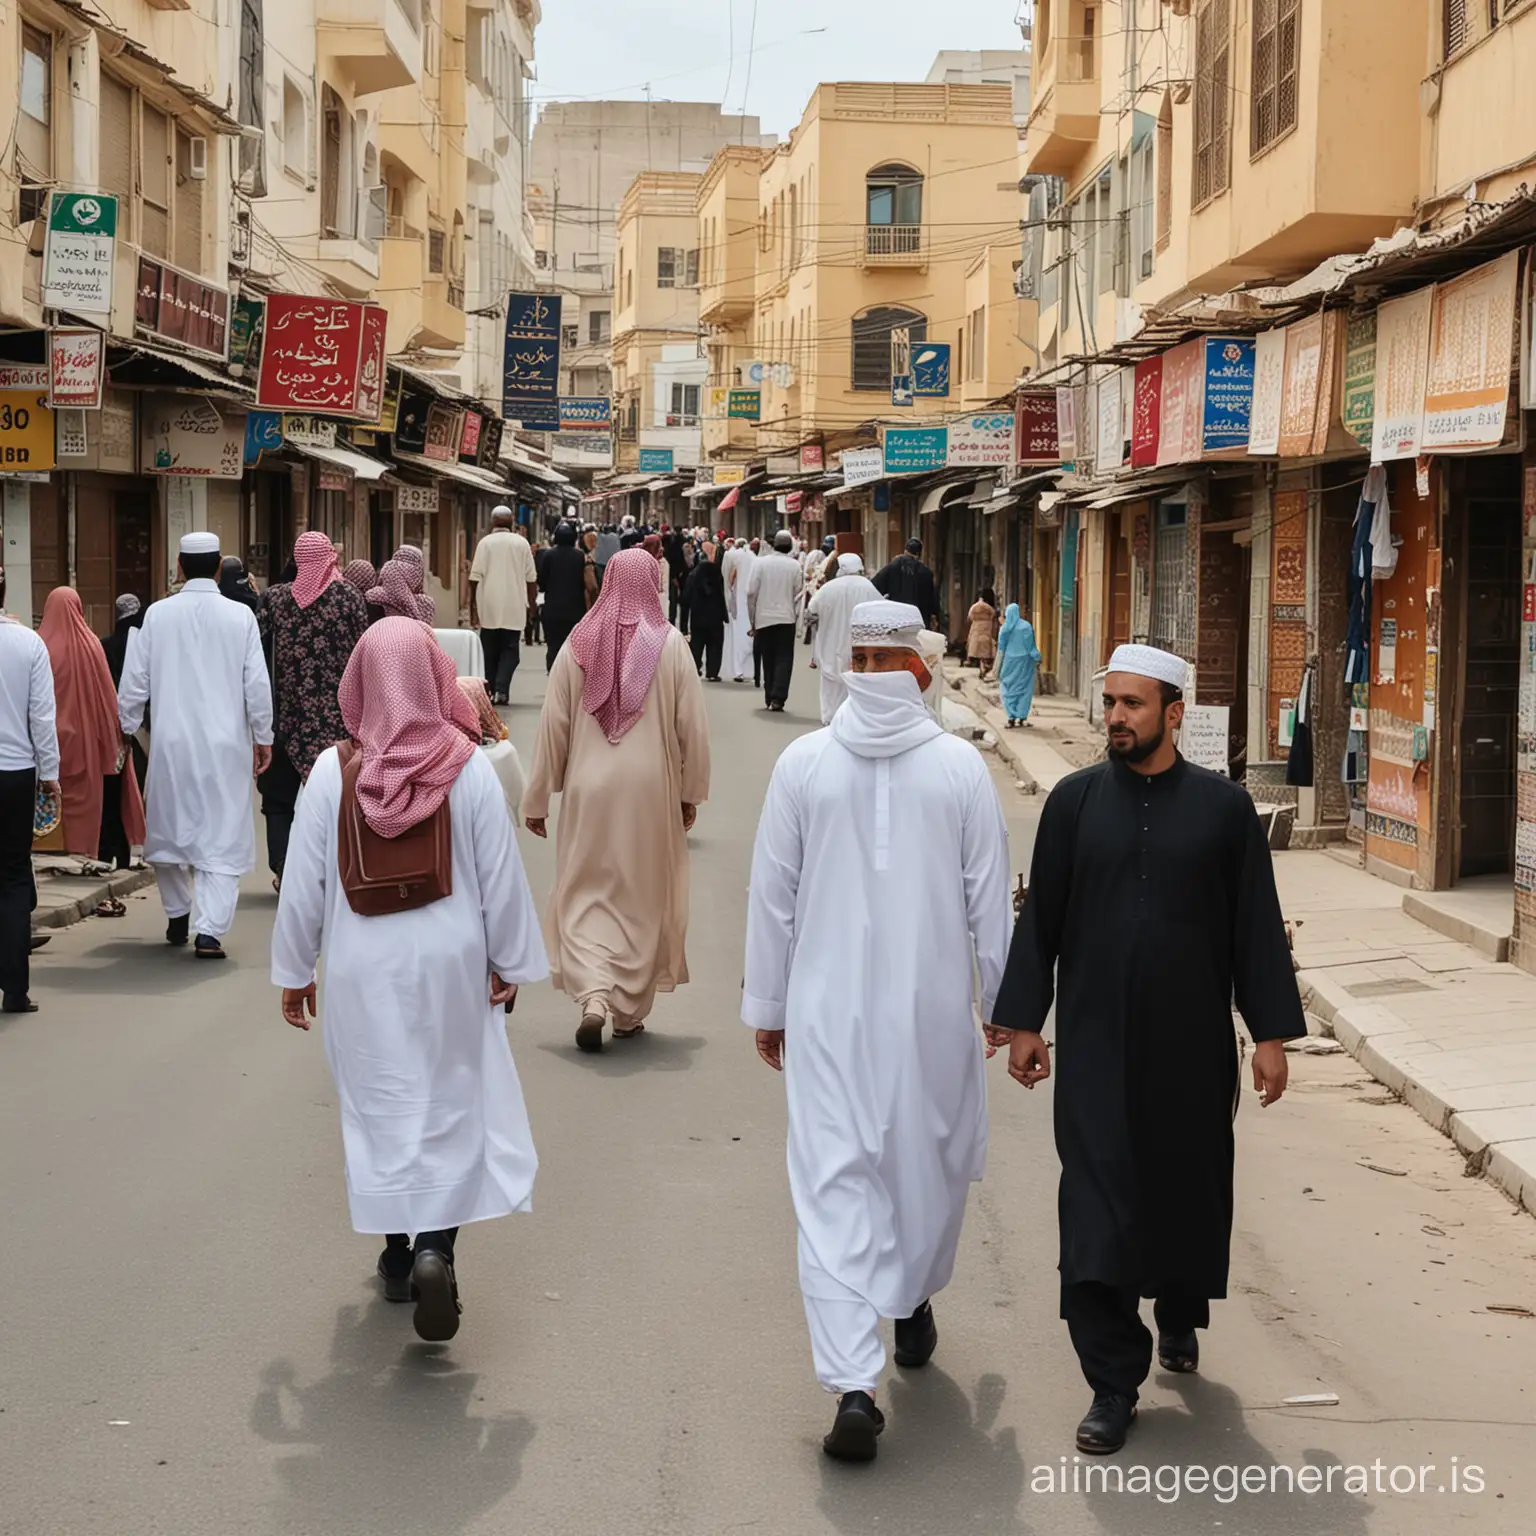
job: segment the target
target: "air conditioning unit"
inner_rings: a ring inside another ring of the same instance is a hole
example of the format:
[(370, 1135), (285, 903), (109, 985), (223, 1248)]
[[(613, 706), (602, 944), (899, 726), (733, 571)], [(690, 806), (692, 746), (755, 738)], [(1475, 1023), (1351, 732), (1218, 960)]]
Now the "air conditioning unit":
[(189, 141), (189, 177), (195, 180), (205, 180), (207, 176), (207, 156), (208, 140), (203, 137), (191, 137)]

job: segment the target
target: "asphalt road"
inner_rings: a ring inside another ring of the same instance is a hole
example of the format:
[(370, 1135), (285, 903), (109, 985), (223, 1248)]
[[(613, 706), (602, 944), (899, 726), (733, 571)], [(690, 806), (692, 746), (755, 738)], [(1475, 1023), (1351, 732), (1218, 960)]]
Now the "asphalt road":
[[(423, 1346), (371, 1277), (378, 1243), (348, 1229), (335, 1102), (319, 1039), (284, 1026), (265, 969), (274, 898), (262, 874), (249, 879), (225, 966), (166, 950), (154, 895), (132, 900), (127, 920), (90, 920), (56, 938), (34, 971), (40, 1014), (0, 1021), (0, 1163), (9, 1238), (0, 1257), (0, 1532), (53, 1533), (622, 1536), (1112, 1533), (1123, 1536), (1528, 1532), (1536, 1481), (1536, 1320), (1486, 1308), (1536, 1305), (1536, 1224), (1463, 1170), (1449, 1145), (1340, 1058), (1297, 1058), (1291, 1095), (1269, 1112), (1243, 1105), (1232, 1298), (1217, 1307), (1200, 1378), (1153, 1377), (1121, 1469), (1144, 1492), (1084, 1491), (1070, 1434), (1088, 1399), (1057, 1312), (1050, 1089), (1026, 1095), (995, 1066), (990, 1175), (973, 1197), (956, 1280), (936, 1304), (942, 1340), (934, 1363), (882, 1392), (891, 1423), (874, 1467), (837, 1467), (818, 1453), (833, 1404), (814, 1384), (796, 1284), (781, 1081), (758, 1063), (737, 1015), (748, 859), (760, 797), (778, 750), (814, 722), (815, 676), (800, 667), (790, 715), (768, 716), (748, 688), (710, 688), (716, 784), (693, 837), (692, 986), (657, 1006), (648, 1037), (589, 1059), (573, 1050), (574, 1008), (546, 987), (526, 990), (510, 1029), (542, 1159), (534, 1214), (466, 1230), (459, 1246), (465, 1325), (451, 1346)], [(519, 750), (530, 752), (543, 666), (520, 672), (511, 717)], [(1022, 868), (1037, 809), (998, 774)], [(1227, 1468), (1256, 1468), (1234, 1501), (1198, 1485)], [(540, 899), (551, 877), (551, 847), (521, 838)], [(1288, 1395), (1336, 1392), (1336, 1408), (1285, 1407)], [(1334, 1491), (1285, 1493), (1287, 1477), (1328, 1481)], [(1365, 1465), (1369, 1492), (1344, 1491), (1353, 1465)]]

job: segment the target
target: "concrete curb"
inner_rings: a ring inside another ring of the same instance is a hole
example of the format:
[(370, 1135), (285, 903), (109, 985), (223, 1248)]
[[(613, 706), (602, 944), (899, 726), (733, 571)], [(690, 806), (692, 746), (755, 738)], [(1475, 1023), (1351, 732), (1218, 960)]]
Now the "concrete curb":
[(972, 668), (955, 670), (946, 669), (946, 682), (983, 721), (996, 739), (996, 752), (1009, 766), (1018, 780), (1022, 792), (1032, 795), (1039, 793), (1039, 784), (1024, 763), (1014, 744), (1014, 734), (1006, 730), (1006, 720), (1001, 711), (983, 696), (979, 678)]
[[(123, 897), (154, 883), (154, 871), (146, 867), (117, 871), (110, 875), (98, 877), (48, 877), (39, 881), (39, 905), (33, 916), (33, 927), (40, 929), (51, 929), (67, 927), (93, 914), (96, 906), (107, 896)], [(58, 902), (44, 902), (45, 895), (62, 880), (71, 888), (59, 893), (65, 898)]]

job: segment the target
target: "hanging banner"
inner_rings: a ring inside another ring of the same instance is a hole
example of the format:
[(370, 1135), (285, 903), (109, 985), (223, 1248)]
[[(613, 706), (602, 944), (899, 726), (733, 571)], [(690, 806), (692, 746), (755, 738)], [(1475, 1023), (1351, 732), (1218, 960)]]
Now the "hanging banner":
[(1280, 451), (1281, 421), (1284, 398), (1287, 328), (1275, 327), (1258, 334), (1255, 340), (1254, 386), (1248, 446), (1249, 453), (1255, 455), (1278, 455)]
[(1164, 361), (1162, 354), (1139, 361), (1135, 366), (1131, 439), (1131, 464), (1133, 468), (1154, 467), (1157, 463), (1161, 422)]
[(1203, 342), (1203, 395), (1199, 437), (1200, 455), (1246, 453), (1248, 444), (1254, 382), (1255, 345), (1252, 338), (1230, 338), (1208, 337)]
[(1434, 288), (1427, 287), (1379, 305), (1377, 321), (1374, 415), (1371, 454), (1373, 463), (1418, 456), (1423, 434), (1428, 353)]
[(334, 420), (317, 415), (303, 414), (286, 414), (281, 417), (281, 434), (283, 439), (294, 446), (304, 448), (334, 448), (336, 444), (337, 425)]
[(479, 446), (483, 428), (484, 417), (478, 411), (465, 409), (458, 448), (459, 463), (473, 465), (478, 462)]
[(1073, 464), (1077, 458), (1076, 402), (1075, 391), (1069, 387), (1059, 387), (1056, 391), (1058, 443), (1060, 459), (1063, 464)]
[(387, 312), (381, 305), (364, 305), (363, 323), (354, 414), (356, 420), (375, 426), (379, 425), (382, 419), (387, 382), (386, 346)]
[(561, 432), (608, 433), (612, 431), (611, 399), (605, 396), (586, 397), (566, 396), (560, 398), (558, 407)]
[(463, 410), (436, 401), (428, 410), (423, 451), (424, 457), (438, 462), (451, 463), (457, 460), (458, 446), (462, 436)]
[(912, 394), (917, 397), (947, 397), (950, 393), (951, 348), (949, 344), (922, 343), (914, 347), (912, 361)]
[(49, 405), (55, 409), (70, 408), (95, 410), (100, 408), (104, 381), (105, 334), (95, 329), (57, 329), (49, 332)]
[(1161, 416), (1157, 465), (1162, 466), (1191, 462), (1199, 458), (1199, 392), (1202, 375), (1202, 343), (1196, 339), (1164, 354), (1161, 395)]
[[(373, 319), (366, 315), (371, 306), (347, 301), (275, 293), (268, 296), (256, 401), (260, 408), (302, 412), (313, 411), (377, 421), (381, 410), (384, 376), (382, 352), (384, 311), (376, 307)], [(360, 399), (366, 335), (369, 370), (365, 400)]]
[(116, 196), (51, 190), (48, 196), (47, 221), (43, 257), (42, 302), (44, 307), (80, 313), (111, 315), (113, 275), (118, 208)]
[(1343, 360), (1341, 393), (1343, 426), (1360, 446), (1368, 449), (1371, 445), (1373, 433), (1377, 340), (1377, 314), (1374, 310), (1368, 314), (1350, 317), (1347, 322)]
[(1322, 451), (1321, 447), (1314, 449), (1313, 444), (1321, 416), (1323, 433), (1326, 439), (1327, 411), (1320, 406), (1326, 372), (1323, 366), (1325, 316), (1320, 312), (1286, 327), (1281, 414), (1278, 452), (1283, 457), (1296, 457)]
[(481, 431), (477, 467), (493, 472), (497, 471), (500, 458), (505, 425), (501, 418), (491, 415), (484, 417)]
[(1095, 469), (1100, 476), (1114, 475), (1120, 470), (1123, 456), (1122, 376), (1120, 370), (1116, 370), (1098, 382)]
[(1455, 278), (1437, 284), (1433, 291), (1421, 451), (1496, 447), (1503, 440), (1515, 344), (1520, 252), (1515, 251)]
[(877, 448), (844, 449), (841, 455), (841, 468), (845, 487), (852, 487), (879, 481), (884, 475), (883, 449)]
[(1061, 462), (1059, 453), (1057, 405), (1055, 392), (1026, 391), (1019, 394), (1016, 405), (1017, 424), (1016, 463), (1033, 464), (1055, 465)]
[(170, 340), (225, 361), (228, 355), (231, 302), (229, 291), (160, 261), (140, 255), (134, 317), (135, 334)]
[(247, 412), (243, 456), (247, 466), (257, 464), (263, 452), (279, 449), (284, 441), (282, 416), (278, 413), (255, 410)]
[(48, 369), (46, 365), (18, 364), (0, 364), (0, 473), (34, 473), (55, 468), (55, 417), (48, 405)]
[(761, 418), (761, 406), (762, 394), (760, 390), (752, 389), (731, 389), (728, 393), (728, 404), (727, 413), (729, 418), (757, 421)]
[(1015, 426), (1012, 412), (974, 414), (949, 422), (947, 429), (947, 446), (945, 463), (947, 467), (989, 467), (1006, 466), (1012, 463)]
[(560, 430), (559, 389), (562, 301), (560, 295), (511, 293), (508, 302), (504, 347), (503, 413), (507, 420), (530, 432), (555, 432)]
[(225, 414), (204, 397), (180, 395), (150, 395), (141, 406), (141, 463), (144, 473), (174, 476), (239, 480), (244, 470), (245, 413)]

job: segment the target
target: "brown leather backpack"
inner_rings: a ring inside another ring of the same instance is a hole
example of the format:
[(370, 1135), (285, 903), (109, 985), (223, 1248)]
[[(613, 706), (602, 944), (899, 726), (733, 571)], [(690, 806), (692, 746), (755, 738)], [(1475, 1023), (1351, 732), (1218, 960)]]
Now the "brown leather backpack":
[(425, 907), (452, 894), (452, 824), (447, 797), (433, 814), (395, 838), (386, 838), (368, 826), (357, 800), (356, 785), (363, 758), (358, 743), (350, 741), (339, 744), (342, 783), (338, 835), (338, 862), (341, 881), (351, 909), (360, 916), (375, 916)]

